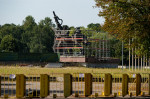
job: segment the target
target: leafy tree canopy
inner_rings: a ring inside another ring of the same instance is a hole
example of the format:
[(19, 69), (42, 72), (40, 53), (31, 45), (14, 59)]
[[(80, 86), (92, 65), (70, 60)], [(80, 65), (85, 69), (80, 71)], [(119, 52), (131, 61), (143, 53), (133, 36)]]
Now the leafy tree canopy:
[(2, 39), (0, 47), (3, 53), (4, 52), (15, 52), (17, 48), (17, 46), (16, 42), (17, 44), (16, 40), (11, 36), (13, 35), (7, 35)]
[[(102, 9), (100, 10), (99, 15), (99, 16), (103, 16), (105, 18), (105, 22), (103, 28), (104, 30), (117, 37), (118, 39), (123, 40), (128, 45), (130, 39), (131, 43), (131, 47), (137, 48), (137, 54), (144, 54), (148, 53), (150, 45), (150, 6), (150, 0), (95, 0), (96, 2), (96, 6)], [(128, 47), (130, 46), (126, 46)]]
[(27, 16), (23, 22), (24, 31), (25, 30), (29, 30), (27, 31), (34, 29), (32, 28), (36, 25), (35, 20), (32, 16)]
[(95, 23), (91, 23), (87, 25), (88, 28), (96, 31), (101, 31), (101, 25), (99, 23), (93, 24)]
[(0, 44), (1, 51), (10, 52), (25, 52), (44, 53), (53, 52), (52, 48), (53, 44), (54, 33), (52, 29), (52, 27), (54, 27), (55, 26), (52, 21), (49, 17), (47, 17), (43, 20), (42, 20), (37, 24), (32, 16), (27, 16), (23, 22), (23, 25), (7, 24), (3, 24), (5, 25), (0, 26)]

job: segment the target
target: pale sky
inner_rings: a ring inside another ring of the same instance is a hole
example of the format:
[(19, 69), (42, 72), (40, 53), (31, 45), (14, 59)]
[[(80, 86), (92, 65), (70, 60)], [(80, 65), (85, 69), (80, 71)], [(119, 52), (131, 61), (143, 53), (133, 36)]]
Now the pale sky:
[(24, 20), (26, 16), (30, 15), (33, 16), (37, 24), (41, 19), (43, 19), (46, 17), (50, 17), (53, 21), (55, 24), (52, 11), (55, 11), (56, 15), (58, 15), (64, 21), (63, 25), (74, 26), (76, 27), (81, 26), (86, 26), (91, 23), (98, 23), (102, 24), (104, 23), (104, 19), (98, 16), (99, 9), (97, 8), (93, 8), (94, 5), (95, 7), (95, 1), (93, 0), (0, 0), (0, 25), (2, 25), (8, 23), (13, 23), (17, 25), (19, 24), (22, 25), (22, 21)]

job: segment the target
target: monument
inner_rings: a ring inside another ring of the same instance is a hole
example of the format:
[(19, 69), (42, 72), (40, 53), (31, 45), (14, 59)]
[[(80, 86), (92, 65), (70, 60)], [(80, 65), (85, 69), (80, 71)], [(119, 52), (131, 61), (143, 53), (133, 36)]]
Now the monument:
[(110, 56), (110, 45), (109, 40), (106, 36), (99, 38), (95, 39), (88, 35), (94, 35), (94, 33), (99, 33), (101, 32), (90, 30), (86, 30), (82, 31), (78, 26), (75, 30), (71, 30), (65, 26), (62, 26), (63, 22), (63, 20), (58, 17), (53, 10), (54, 17), (56, 24), (57, 27), (54, 29), (55, 35), (53, 48), (54, 52), (60, 55), (59, 63), (60, 62), (66, 64), (76, 64), (88, 67), (116, 67), (118, 64), (118, 60), (116, 59), (112, 59)]

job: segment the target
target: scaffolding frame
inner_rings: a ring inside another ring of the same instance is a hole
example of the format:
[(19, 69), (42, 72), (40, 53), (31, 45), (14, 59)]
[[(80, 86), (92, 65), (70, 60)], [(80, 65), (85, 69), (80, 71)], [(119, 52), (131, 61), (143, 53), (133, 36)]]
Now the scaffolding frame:
[[(73, 31), (71, 30), (55, 30), (54, 46), (53, 47), (54, 52), (59, 54), (61, 56), (59, 57), (64, 57), (68, 58), (73, 57), (82, 57), (86, 59), (92, 58), (98, 61), (110, 60), (110, 46), (109, 39), (107, 33), (105, 36), (104, 33), (99, 32), (91, 30), (80, 30), (80, 32)], [(94, 33), (98, 33), (104, 34), (101, 37), (102, 38), (93, 38)], [(69, 60), (68, 62), (70, 62)], [(84, 33), (85, 32), (87, 33)]]

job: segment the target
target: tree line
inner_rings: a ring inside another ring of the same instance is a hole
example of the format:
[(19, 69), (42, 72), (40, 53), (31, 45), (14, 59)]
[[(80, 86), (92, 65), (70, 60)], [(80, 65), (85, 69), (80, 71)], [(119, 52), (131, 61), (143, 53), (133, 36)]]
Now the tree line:
[[(52, 49), (54, 41), (54, 33), (53, 28), (55, 28), (55, 24), (53, 23), (51, 18), (47, 17), (39, 22), (40, 23), (36, 23), (34, 18), (31, 16), (27, 16), (23, 22), (23, 24), (21, 25), (9, 24), (5, 24), (0, 26), (0, 52), (8, 52), (27, 53), (53, 53), (53, 49)], [(112, 36), (110, 40), (110, 44), (111, 54), (110, 52), (111, 57), (116, 57), (121, 59), (121, 43), (120, 41), (113, 37)], [(98, 23), (91, 23), (87, 25), (87, 28), (83, 27), (80, 27), (83, 29), (99, 31), (105, 34), (106, 33), (102, 28), (102, 26)], [(93, 39), (94, 38), (101, 38), (100, 35), (93, 35)], [(68, 25), (67, 28), (71, 30), (76, 28), (73, 26), (69, 27)], [(128, 55), (127, 53), (124, 55)], [(88, 35), (90, 35), (92, 36), (91, 34)], [(65, 26), (66, 28), (66, 25)]]
[(52, 21), (49, 17), (47, 17), (39, 22), (40, 23), (36, 23), (34, 18), (31, 16), (27, 16), (23, 22), (23, 24), (21, 25), (9, 24), (5, 24), (1, 26), (0, 27), (0, 51), (3, 52), (12, 52), (29, 53), (41, 53), (46, 52), (44, 53), (53, 52), (52, 48), (54, 39), (54, 32), (51, 28), (55, 26)]

